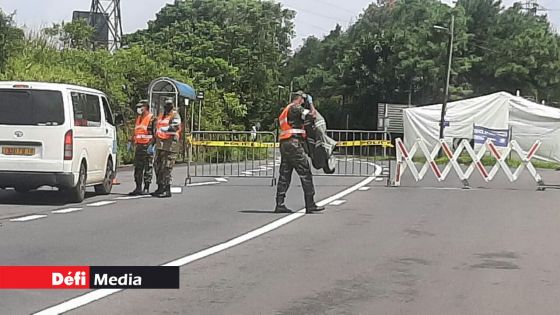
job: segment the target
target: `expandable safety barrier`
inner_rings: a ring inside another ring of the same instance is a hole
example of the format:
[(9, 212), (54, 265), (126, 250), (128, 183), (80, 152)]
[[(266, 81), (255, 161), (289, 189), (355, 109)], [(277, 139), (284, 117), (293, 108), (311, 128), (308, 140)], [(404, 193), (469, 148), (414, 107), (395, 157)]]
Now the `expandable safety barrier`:
[[(402, 177), (407, 168), (408, 168), (416, 181), (421, 181), (425, 176), (430, 168), (438, 181), (444, 181), (453, 169), (462, 182), (465, 188), (470, 188), (469, 179), (476, 169), (483, 179), (488, 182), (492, 181), (500, 170), (502, 170), (511, 183), (517, 181), (521, 173), (526, 168), (534, 179), (539, 187), (545, 186), (543, 181), (531, 161), (541, 145), (541, 141), (537, 140), (529, 149), (528, 151), (524, 151), (516, 141), (512, 140), (508, 146), (500, 151), (492, 141), (488, 139), (478, 152), (475, 152), (468, 140), (463, 140), (454, 152), (444, 140), (441, 140), (430, 150), (424, 139), (417, 139), (411, 148), (407, 149), (401, 139), (396, 139), (397, 154), (397, 162), (394, 186), (400, 186)], [(511, 152), (516, 152), (520, 158), (520, 165), (512, 172), (506, 161)], [(489, 172), (480, 160), (489, 152), (496, 160), (496, 164), (491, 167)], [(465, 151), (472, 160), (472, 162), (464, 171), (457, 160)], [(435, 160), (441, 150), (450, 161), (441, 170)], [(420, 170), (417, 169), (413, 158), (419, 150), (426, 159)]]

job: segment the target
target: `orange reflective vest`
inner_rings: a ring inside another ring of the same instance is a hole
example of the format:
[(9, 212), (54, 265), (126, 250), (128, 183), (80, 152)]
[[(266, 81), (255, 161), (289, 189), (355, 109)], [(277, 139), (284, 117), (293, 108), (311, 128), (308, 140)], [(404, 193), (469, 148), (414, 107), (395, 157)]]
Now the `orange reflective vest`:
[(157, 123), (156, 130), (157, 128), (156, 134), (157, 138), (163, 140), (167, 140), (171, 139), (175, 137), (179, 138), (179, 134), (180, 130), (174, 131), (162, 131), (161, 128), (169, 127), (170, 125), (170, 121), (175, 117), (176, 113), (175, 111), (171, 111), (168, 115), (164, 117), (161, 113), (158, 118)]
[(134, 136), (134, 144), (149, 144), (152, 139), (153, 139), (153, 135), (148, 131), (150, 124), (154, 116), (150, 113), (149, 114), (137, 117), (135, 125)]
[(306, 131), (303, 129), (298, 129), (294, 128), (289, 124), (288, 119), (288, 115), (290, 108), (295, 105), (293, 103), (286, 106), (286, 107), (283, 111), (279, 117), (280, 130), (280, 134), (279, 139), (282, 140), (286, 140), (291, 138), (292, 136), (297, 135), (302, 135), (304, 138), (306, 135)]

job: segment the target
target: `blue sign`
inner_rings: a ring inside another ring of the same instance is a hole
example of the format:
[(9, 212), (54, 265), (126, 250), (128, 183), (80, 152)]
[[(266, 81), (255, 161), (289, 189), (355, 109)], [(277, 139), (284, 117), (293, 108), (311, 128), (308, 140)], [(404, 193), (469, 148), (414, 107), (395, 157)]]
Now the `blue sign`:
[(474, 125), (474, 140), (475, 144), (484, 144), (488, 138), (497, 146), (500, 147), (507, 147), (510, 139), (510, 131), (507, 129), (492, 129)]

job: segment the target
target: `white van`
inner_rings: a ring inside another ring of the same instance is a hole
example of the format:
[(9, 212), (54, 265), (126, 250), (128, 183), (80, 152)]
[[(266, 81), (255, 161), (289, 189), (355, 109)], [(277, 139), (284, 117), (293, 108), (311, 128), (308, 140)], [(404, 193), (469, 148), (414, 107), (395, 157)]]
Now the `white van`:
[(34, 82), (0, 82), (0, 189), (11, 187), (21, 193), (44, 186), (57, 187), (66, 194), (70, 202), (80, 202), (84, 200), (86, 186), (94, 186), (96, 193), (107, 194), (111, 193), (113, 179), (116, 171), (117, 140), (114, 119), (106, 95), (99, 91), (79, 86)]

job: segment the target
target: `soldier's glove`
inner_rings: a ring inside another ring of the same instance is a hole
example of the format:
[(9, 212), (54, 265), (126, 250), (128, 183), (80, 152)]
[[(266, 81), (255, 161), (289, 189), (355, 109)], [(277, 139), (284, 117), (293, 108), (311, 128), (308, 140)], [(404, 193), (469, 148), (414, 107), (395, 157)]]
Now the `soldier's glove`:
[(147, 153), (150, 155), (154, 155), (155, 151), (154, 145), (149, 145), (147, 149)]
[(132, 143), (130, 140), (127, 144), (127, 151), (131, 151), (132, 149)]

